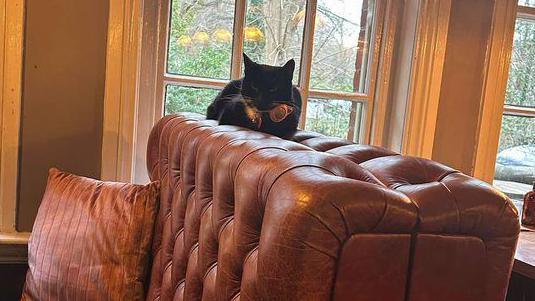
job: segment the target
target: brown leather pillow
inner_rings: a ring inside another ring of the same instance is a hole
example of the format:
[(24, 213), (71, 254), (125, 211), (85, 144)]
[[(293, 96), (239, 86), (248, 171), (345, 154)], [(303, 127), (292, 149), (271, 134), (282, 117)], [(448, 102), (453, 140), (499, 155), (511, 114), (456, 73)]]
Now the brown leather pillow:
[(29, 268), (23, 293), (22, 300), (143, 300), (145, 296), (144, 283), (148, 269), (149, 251), (152, 243), (153, 227), (158, 207), (159, 182), (144, 185), (105, 182), (73, 175), (52, 168), (49, 172), (48, 182), (44, 196), (38, 212), (29, 243)]

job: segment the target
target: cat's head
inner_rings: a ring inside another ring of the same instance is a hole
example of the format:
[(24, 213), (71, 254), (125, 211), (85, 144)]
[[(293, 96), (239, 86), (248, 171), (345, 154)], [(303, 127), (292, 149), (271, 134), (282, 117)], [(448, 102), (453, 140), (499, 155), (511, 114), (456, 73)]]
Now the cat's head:
[(260, 110), (269, 110), (279, 103), (293, 103), (292, 96), (292, 80), (295, 67), (295, 62), (292, 58), (282, 67), (264, 65), (253, 62), (246, 54), (243, 54), (245, 71), (245, 76), (243, 80), (241, 93), (246, 101), (251, 101), (253, 106)]

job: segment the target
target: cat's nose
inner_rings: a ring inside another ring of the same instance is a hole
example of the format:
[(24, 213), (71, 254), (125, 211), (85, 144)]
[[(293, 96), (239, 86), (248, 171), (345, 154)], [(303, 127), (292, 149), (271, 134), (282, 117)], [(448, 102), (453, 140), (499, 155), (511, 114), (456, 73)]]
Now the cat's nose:
[(257, 94), (256, 101), (256, 105), (259, 106), (263, 106), (264, 102), (264, 98), (263, 96), (259, 94), (258, 96)]

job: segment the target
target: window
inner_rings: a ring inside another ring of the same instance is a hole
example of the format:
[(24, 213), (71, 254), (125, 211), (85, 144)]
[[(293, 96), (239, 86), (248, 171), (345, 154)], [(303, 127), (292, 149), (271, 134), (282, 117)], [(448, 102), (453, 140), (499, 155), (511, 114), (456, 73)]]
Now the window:
[(161, 36), (160, 44), (166, 46), (164, 73), (158, 85), (163, 86), (160, 97), (164, 98), (164, 113), (170, 114), (182, 111), (191, 111), (204, 114), (207, 106), (228, 81), (242, 77), (242, 52), (246, 53), (254, 60), (264, 64), (281, 65), (289, 59), (294, 58), (297, 64), (293, 82), (300, 87), (303, 98), (302, 128), (355, 141), (365, 141), (369, 135), (372, 103), (379, 47), (374, 47), (380, 39), (380, 30), (376, 30), (379, 19), (378, 4), (382, 0), (226, 0), (216, 1), (170, 0), (169, 10), (164, 10), (168, 19), (167, 36)]
[(532, 58), (535, 58), (535, 0), (520, 0), (519, 4), (509, 76), (507, 87), (504, 114), (502, 121), (502, 128), (495, 170), (494, 185), (512, 198), (518, 208), (522, 207), (523, 195), (529, 191), (535, 181), (535, 62)]

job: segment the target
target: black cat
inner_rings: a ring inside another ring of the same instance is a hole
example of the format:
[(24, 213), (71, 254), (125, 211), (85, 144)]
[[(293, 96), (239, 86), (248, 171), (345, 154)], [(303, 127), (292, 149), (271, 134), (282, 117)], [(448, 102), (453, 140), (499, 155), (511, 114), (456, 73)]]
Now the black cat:
[[(220, 125), (236, 125), (268, 133), (283, 138), (289, 138), (294, 134), (297, 128), (301, 112), (301, 98), (299, 90), (291, 84), (295, 67), (295, 60), (290, 60), (282, 67), (264, 65), (253, 62), (248, 56), (244, 54), (245, 77), (229, 82), (226, 86), (216, 97), (207, 110), (207, 119), (218, 120)], [(279, 108), (278, 112), (272, 112)], [(278, 114), (279, 118), (273, 117)]]

